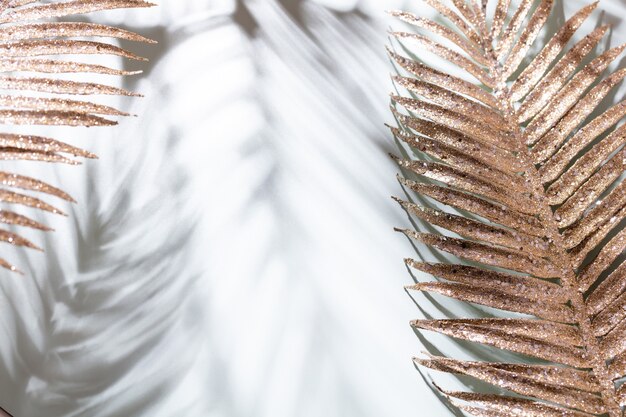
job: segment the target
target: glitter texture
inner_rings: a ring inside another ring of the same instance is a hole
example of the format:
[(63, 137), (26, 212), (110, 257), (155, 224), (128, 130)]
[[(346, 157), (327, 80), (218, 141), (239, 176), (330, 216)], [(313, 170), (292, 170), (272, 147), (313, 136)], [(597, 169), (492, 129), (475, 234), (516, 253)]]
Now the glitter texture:
[(540, 81), (542, 76), (548, 68), (550, 64), (559, 54), (583, 22), (588, 18), (592, 11), (596, 8), (598, 3), (596, 2), (582, 9), (566, 22), (566, 24), (552, 37), (548, 43), (542, 50), (522, 72), (513, 83), (511, 87), (511, 100), (517, 101), (524, 97), (530, 90), (534, 86)]
[(537, 114), (554, 96), (563, 86), (584, 58), (587, 55), (597, 46), (608, 30), (610, 26), (602, 26), (577, 43), (574, 47), (569, 50), (541, 80), (522, 102), (519, 110), (516, 115), (519, 122), (526, 122)]
[[(597, 2), (580, 9), (554, 33), (546, 33), (543, 49), (535, 45), (552, 12), (553, 0), (522, 0), (511, 10), (511, 0), (497, 0), (493, 17), (487, 16), (487, 2), (451, 0), (454, 10), (435, 0), (426, 1), (453, 25), (448, 27), (409, 13), (391, 12), (394, 16), (424, 31), (447, 39), (462, 52), (443, 47), (422, 34), (391, 32), (407, 48), (413, 43), (470, 73), (479, 83), (473, 84), (387, 49), (399, 72), (392, 78), (399, 93), (391, 95), (391, 110), (399, 126), (390, 126), (391, 133), (413, 159), (394, 158), (404, 174), (398, 180), (408, 194), (420, 194), (419, 204), (394, 198), (416, 223), (433, 225), (429, 232), (395, 229), (420, 245), (448, 254), (448, 262), (434, 263), (405, 259), (407, 267), (431, 276), (435, 279), (407, 286), (407, 291), (427, 292), (500, 310), (524, 314), (523, 318), (431, 318), (410, 322), (415, 331), (432, 332), (545, 360), (549, 365), (465, 361), (427, 354), (414, 360), (416, 365), (443, 372), (468, 376), (505, 390), (501, 395), (476, 392), (452, 392), (435, 386), (448, 401), (471, 415), (492, 417), (623, 416), (621, 407), (626, 405), (626, 386), (617, 381), (626, 377), (626, 263), (621, 263), (626, 246), (626, 185), (622, 180), (626, 163), (626, 125), (619, 125), (626, 114), (626, 100), (599, 113), (598, 106), (609, 97), (626, 76), (625, 68), (602, 77), (606, 69), (621, 57), (626, 46), (618, 46), (596, 56), (592, 53), (609, 29), (602, 25), (587, 35), (583, 34), (566, 50), (576, 31), (597, 7)], [(534, 56), (528, 56), (530, 49), (540, 51)], [(453, 263), (459, 260), (468, 261), (471, 265)]]
[[(13, 125), (80, 126), (87, 127), (116, 125), (118, 121), (110, 118), (129, 116), (126, 112), (107, 106), (87, 101), (51, 97), (47, 95), (106, 95), (141, 96), (137, 93), (107, 85), (58, 79), (51, 75), (43, 77), (37, 74), (90, 73), (124, 76), (141, 73), (82, 62), (74, 62), (71, 57), (60, 60), (58, 56), (112, 55), (131, 60), (142, 61), (146, 59), (127, 50), (101, 40), (84, 39), (78, 40), (74, 38), (120, 39), (133, 42), (154, 43), (153, 41), (133, 32), (105, 25), (82, 22), (60, 21), (69, 16), (112, 9), (153, 7), (153, 3), (137, 0), (80, 0), (41, 2), (37, 0), (0, 1), (0, 89), (0, 124)], [(93, 154), (50, 138), (35, 136), (0, 133), (0, 160), (11, 161), (21, 160), (73, 164), (81, 163), (76, 158), (96, 158)], [(73, 199), (61, 190), (36, 179), (0, 171), (0, 201), (63, 215), (61, 210), (38, 198), (15, 192), (11, 188), (41, 193), (73, 203)], [(46, 231), (51, 229), (25, 216), (10, 211), (0, 210), (0, 223)], [(9, 231), (0, 230), (0, 240), (13, 245), (39, 249), (36, 245)], [(19, 272), (16, 267), (0, 258), (0, 267)], [(18, 91), (27, 91), (29, 95), (20, 95)]]

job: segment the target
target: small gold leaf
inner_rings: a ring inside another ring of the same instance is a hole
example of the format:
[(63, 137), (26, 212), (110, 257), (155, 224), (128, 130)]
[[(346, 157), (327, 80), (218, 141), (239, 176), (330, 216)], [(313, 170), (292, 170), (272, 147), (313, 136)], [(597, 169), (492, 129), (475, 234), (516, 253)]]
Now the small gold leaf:
[(25, 90), (34, 91), (57, 94), (86, 95), (110, 95), (131, 96), (140, 97), (140, 94), (132, 92), (119, 88), (96, 83), (89, 83), (64, 80), (47, 78), (18, 77), (0, 76), (0, 89), (7, 90)]
[(557, 34), (552, 37), (548, 43), (542, 50), (524, 70), (514, 82), (511, 88), (511, 100), (518, 101), (524, 97), (530, 90), (534, 86), (540, 81), (542, 76), (563, 49), (567, 43), (572, 37), (576, 31), (589, 16), (597, 6), (597, 1), (583, 8), (567, 21)]
[[(11, 23), (30, 20), (46, 19), (66, 16), (74, 14), (82, 14), (105, 10), (125, 8), (134, 8), (153, 7), (155, 4), (139, 0), (100, 0), (96, 2), (89, 0), (73, 0), (73, 1), (45, 4), (24, 8), (16, 9), (0, 18), (0, 23)], [(31, 3), (30, 1), (23, 4)]]
[(155, 41), (144, 37), (136, 33), (122, 29), (100, 24), (83, 22), (52, 22), (48, 23), (38, 23), (22, 24), (0, 27), (0, 41), (9, 41), (13, 42), (21, 40), (25, 40), (40, 39), (58, 37), (105, 37), (145, 43), (155, 43)]
[(63, 61), (48, 59), (33, 59), (11, 58), (0, 58), (0, 72), (12, 72), (16, 71), (23, 72), (56, 73), (90, 73), (110, 75), (135, 75), (141, 73), (141, 71), (129, 71), (114, 69), (99, 65)]

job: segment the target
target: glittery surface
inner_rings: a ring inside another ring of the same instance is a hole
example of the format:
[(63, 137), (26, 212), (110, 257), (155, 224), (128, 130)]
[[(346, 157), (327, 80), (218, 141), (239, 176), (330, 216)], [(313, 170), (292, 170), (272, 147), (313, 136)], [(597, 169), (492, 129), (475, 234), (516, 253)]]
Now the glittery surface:
[(566, 304), (569, 299), (567, 293), (560, 285), (528, 276), (522, 276), (486, 270), (475, 267), (463, 265), (423, 263), (408, 258), (405, 263), (412, 268), (446, 280), (472, 285), (487, 290), (493, 289), (505, 293), (515, 295), (521, 294), (537, 303), (546, 302)]
[(416, 192), (420, 194), (428, 196), (444, 204), (472, 212), (488, 219), (496, 223), (515, 229), (522, 229), (527, 233), (536, 236), (544, 236), (544, 230), (540, 221), (534, 217), (515, 210), (510, 207), (480, 198), (474, 195), (458, 191), (458, 190), (401, 179), (401, 183)]
[[(564, 119), (552, 130), (538, 141), (532, 151), (533, 159), (536, 164), (544, 163), (540, 170), (544, 182), (548, 182), (556, 177), (564, 168), (563, 163), (568, 161), (568, 157), (575, 155), (583, 149), (600, 135), (610, 128), (626, 114), (626, 102), (622, 102), (608, 110), (581, 129), (576, 134), (573, 138), (563, 145), (566, 137), (560, 130), (562, 125), (567, 122), (571, 123), (570, 118)], [(575, 114), (579, 109), (571, 112), (571, 115), (579, 117)], [(572, 129), (570, 126), (568, 134)]]
[[(450, 398), (450, 402), (462, 410), (476, 416), (489, 417), (507, 417), (512, 416), (529, 417), (533, 416), (550, 417), (590, 417), (590, 414), (566, 409), (541, 402), (534, 401), (521, 398), (505, 397), (487, 394), (478, 394), (459, 392), (443, 392)], [(465, 403), (455, 401), (456, 398), (466, 401), (482, 406), (480, 407), (470, 406)]]
[(410, 91), (414, 94), (422, 97), (438, 105), (447, 110), (453, 111), (463, 116), (473, 118), (485, 125), (496, 126), (496, 130), (502, 128), (507, 132), (513, 131), (506, 123), (502, 115), (490, 108), (479, 104), (474, 101), (433, 84), (409, 78), (397, 76), (393, 78), (396, 83)]
[(519, 38), (515, 43), (503, 66), (503, 72), (502, 77), (506, 79), (516, 70), (539, 34), (540, 30), (548, 19), (554, 0), (543, 0), (538, 9), (533, 15), (530, 21), (526, 27), (522, 32)]
[(479, 176), (483, 179), (487, 179), (502, 187), (507, 187), (513, 184), (517, 190), (521, 190), (521, 186), (522, 181), (521, 177), (514, 176), (508, 173), (493, 167), (489, 164), (476, 159), (466, 153), (462, 150), (458, 150), (445, 144), (441, 144), (433, 140), (426, 138), (403, 134), (395, 129), (392, 129), (395, 135), (413, 147), (433, 157), (444, 161), (449, 165), (461, 171), (473, 174)]
[(439, 12), (443, 16), (447, 18), (457, 28), (464, 34), (466, 38), (478, 45), (481, 45), (484, 39), (472, 28), (465, 22), (466, 21), (453, 11), (445, 6), (440, 0), (424, 0), (424, 3), (426, 3)]
[(508, 126), (504, 125), (493, 126), (479, 120), (466, 116), (459, 112), (453, 111), (429, 102), (403, 97), (393, 95), (392, 100), (412, 112), (418, 114), (435, 122), (449, 126), (453, 124), (456, 130), (477, 140), (486, 140), (489, 144), (503, 148), (505, 150), (513, 150), (515, 145), (512, 135), (508, 135)]
[[(113, 75), (133, 75), (141, 72), (106, 67), (85, 62), (74, 62), (74, 57), (106, 54), (143, 62), (143, 57), (105, 41), (110, 38), (137, 42), (154, 43), (153, 41), (133, 32), (104, 25), (82, 22), (62, 21), (68, 16), (120, 8), (151, 7), (152, 3), (139, 0), (78, 0), (43, 2), (36, 0), (11, 0), (0, 2), (0, 89), (0, 124), (11, 125), (80, 126), (110, 126), (118, 123), (114, 118), (129, 115), (117, 109), (88, 101), (52, 97), (48, 95), (108, 95), (139, 96), (139, 94), (103, 84), (53, 78), (56, 73), (91, 73)], [(96, 158), (93, 154), (50, 138), (35, 136), (0, 133), (0, 160), (11, 161), (19, 160), (74, 164), (80, 163), (76, 158)], [(16, 188), (49, 195), (70, 202), (75, 202), (68, 194), (57, 188), (35, 179), (0, 171), (0, 181), (5, 188), (0, 189), (0, 201), (7, 204), (17, 204), (57, 214), (64, 214), (61, 210), (38, 198), (10, 190)], [(24, 216), (0, 209), (0, 223), (49, 231), (48, 227)], [(11, 232), (0, 230), (0, 240), (14, 245), (37, 249), (36, 245)], [(18, 268), (0, 258), (0, 266), (14, 271)], [(19, 91), (28, 92), (22, 96)]]
[(0, 200), (4, 203), (14, 204), (21, 205), (45, 211), (56, 214), (65, 215), (65, 213), (53, 206), (37, 198), (7, 190), (3, 189), (0, 189)]
[(109, 95), (134, 96), (140, 96), (140, 94), (115, 87), (94, 83), (88, 83), (48, 78), (30, 77), (20, 77), (0, 76), (0, 89), (5, 90), (23, 90), (57, 94), (90, 95), (102, 94)]
[(561, 89), (567, 80), (584, 59), (598, 44), (608, 30), (609, 26), (601, 26), (581, 40), (565, 54), (541, 80), (532, 91), (524, 99), (516, 116), (519, 122), (524, 122), (535, 116)]
[[(551, 205), (561, 204), (568, 198), (582, 185), (586, 178), (590, 177), (603, 162), (616, 150), (626, 144), (626, 125), (622, 125), (621, 127), (612, 133), (606, 138), (594, 146), (591, 150), (584, 154), (554, 182), (550, 186), (546, 192), (548, 198)], [(602, 174), (612, 178), (611, 182), (619, 176), (624, 168), (625, 153), (622, 150), (603, 166), (604, 173)], [(558, 226), (566, 226), (569, 224), (560, 222)]]
[(594, 231), (590, 234), (578, 245), (570, 251), (570, 255), (575, 266), (580, 267), (584, 262), (586, 258), (609, 234), (618, 229), (620, 222), (617, 220), (626, 218), (626, 207), (623, 207), (617, 214), (610, 218)]
[(570, 160), (581, 150), (590, 143), (602, 133), (611, 127), (626, 114), (626, 100), (614, 106), (579, 130), (554, 156), (544, 163), (544, 164), (539, 170), (543, 182), (547, 182), (557, 174), (561, 172), (567, 165)]
[(504, 388), (522, 395), (530, 396), (547, 401), (555, 402), (591, 413), (601, 413), (605, 410), (601, 398), (591, 392), (565, 386), (560, 386), (557, 390), (553, 385), (544, 383), (534, 378), (532, 374), (528, 376), (522, 372), (512, 372), (508, 369), (494, 367), (476, 366), (472, 363), (448, 360), (433, 360), (422, 364), (436, 369), (451, 372), (472, 376), (489, 383), (495, 383)]
[(398, 17), (404, 21), (422, 29), (427, 30), (443, 37), (449, 40), (458, 46), (471, 56), (472, 60), (473, 59), (482, 65), (487, 65), (488, 63), (484, 56), (480, 53), (480, 47), (447, 27), (427, 19), (421, 18), (411, 13), (399, 11), (392, 11), (391, 15)]
[(515, 38), (523, 22), (534, 2), (534, 0), (522, 0), (519, 6), (515, 11), (509, 23), (505, 28), (500, 39), (496, 44), (494, 48), (498, 58), (498, 60), (502, 60), (506, 55), (510, 49)]
[(116, 46), (100, 42), (75, 40), (24, 40), (26, 41), (8, 42), (4, 42), (0, 43), (0, 55), (4, 57), (29, 57), (47, 55), (64, 55), (79, 54), (86, 55), (107, 54), (135, 60), (145, 61), (145, 59)]
[(480, 66), (467, 57), (424, 36), (418, 34), (406, 32), (392, 32), (391, 35), (401, 40), (411, 40), (410, 44), (421, 46), (423, 49), (433, 53), (464, 69), (478, 80), (488, 86), (493, 87), (495, 83), (494, 79)]
[[(624, 170), (626, 163), (626, 151), (621, 151), (594, 174), (563, 204), (555, 211), (555, 218), (558, 222), (559, 227), (564, 227), (569, 226), (582, 215), (589, 207), (606, 189), (609, 185), (615, 181)], [(578, 178), (571, 183), (583, 181), (585, 173), (582, 169), (576, 173)]]
[[(592, 61), (574, 76), (558, 93), (551, 97), (546, 106), (529, 124), (524, 133), (526, 144), (533, 145), (567, 113), (575, 104), (580, 103), (581, 107), (585, 105), (587, 100), (580, 100), (586, 90), (608, 66), (609, 64), (621, 54), (626, 46), (626, 45), (611, 49)], [(600, 91), (606, 86), (617, 82), (611, 77), (595, 88)], [(621, 72), (617, 78), (620, 79), (625, 75)], [(589, 97), (594, 98), (594, 92), (590, 92)], [(566, 115), (565, 121), (570, 123), (567, 117)]]
[(70, 155), (93, 159), (97, 156), (89, 152), (53, 139), (44, 137), (12, 134), (4, 134), (0, 134), (0, 148), (12, 148), (17, 150), (38, 152), (45, 153), (65, 153)]
[[(393, 78), (399, 93), (392, 95), (392, 113), (400, 126), (389, 128), (397, 140), (418, 159), (396, 159), (405, 176), (398, 179), (405, 190), (437, 201), (441, 205), (426, 207), (396, 199), (412, 219), (438, 227), (425, 232), (397, 228), (409, 238), (448, 255), (449, 263), (430, 263), (407, 259), (406, 266), (436, 278), (408, 286), (407, 290), (434, 293), (461, 301), (527, 315), (524, 319), (441, 319), (415, 320), (411, 324), (416, 330), (433, 332), (553, 362), (552, 366), (463, 361), (442, 357), (415, 358), (416, 365), (443, 372), (466, 375), (525, 397), (440, 390), (442, 395), (469, 414), (480, 416), (577, 416), (604, 415), (622, 417), (621, 406), (626, 405), (626, 386), (615, 381), (626, 376), (626, 263), (620, 263), (626, 247), (626, 184), (622, 181), (626, 160), (626, 125), (620, 124), (626, 113), (626, 100), (598, 113), (598, 107), (626, 77), (626, 69), (601, 77), (610, 64), (622, 57), (624, 45), (595, 56), (593, 51), (607, 32), (606, 25), (579, 36), (569, 50), (566, 46), (597, 5), (597, 1), (581, 9), (554, 33), (546, 33), (547, 44), (534, 56), (527, 56), (550, 16), (553, 0), (521, 0), (512, 10), (510, 0), (498, 0), (490, 26), (485, 2), (453, 0), (454, 10), (434, 0), (427, 0), (453, 27), (448, 29), (409, 13), (393, 12), (395, 16), (429, 33), (447, 38), (464, 52), (451, 51), (420, 34), (392, 32), (398, 39), (410, 40), (473, 75), (481, 86), (448, 75), (389, 50), (401, 73)], [(470, 261), (472, 266), (455, 264), (456, 260)], [(524, 69), (517, 69), (523, 61), (531, 63)], [(448, 206), (462, 210), (448, 213)], [(519, 77), (510, 79), (519, 70)]]
[(0, 41), (9, 42), (57, 37), (105, 37), (121, 39), (138, 42), (150, 43), (154, 43), (154, 41), (132, 32), (118, 28), (100, 24), (83, 22), (51, 22), (47, 23), (34, 23), (13, 25), (4, 27), (0, 27)]
[(389, 55), (403, 68), (423, 81), (445, 86), (450, 90), (478, 100), (491, 107), (496, 107), (497, 103), (494, 97), (481, 88), (460, 78), (449, 75), (418, 62), (411, 60), (396, 53), (389, 49), (388, 50)]
[(578, 244), (601, 224), (614, 216), (626, 203), (626, 183), (622, 182), (614, 189), (602, 200), (596, 202), (594, 207), (582, 218), (567, 228), (563, 233), (565, 243), (570, 249)]
[(561, 276), (563, 271), (559, 269), (556, 265), (544, 259), (515, 250), (511, 250), (490, 245), (478, 243), (466, 240), (425, 233), (418, 233), (408, 230), (399, 230), (409, 237), (428, 245), (462, 258), (472, 261), (483, 263), (489, 265), (521, 272), (526, 272), (540, 278), (552, 278)]
[(431, 224), (442, 227), (453, 232), (473, 240), (481, 241), (498, 245), (524, 253), (531, 255), (537, 255), (541, 257), (549, 257), (549, 244), (544, 240), (528, 235), (523, 232), (512, 231), (509, 229), (486, 224), (476, 220), (466, 218), (462, 216), (451, 214), (438, 210), (421, 207), (412, 203), (401, 202), (404, 208), (414, 217), (419, 218)]
[(492, 20), (491, 32), (490, 34), (493, 40), (499, 37), (505, 22), (511, 1), (512, 0), (498, 0), (495, 11), (494, 16)]
[(580, 288), (586, 290), (596, 281), (600, 274), (610, 266), (623, 251), (625, 249), (626, 241), (626, 229), (622, 229), (617, 235), (604, 245), (603, 249), (600, 253), (594, 260), (581, 270), (580, 284)]
[(483, 142), (450, 129), (443, 125), (420, 119), (408, 117), (392, 109), (395, 117), (404, 127), (416, 133), (417, 135), (394, 128), (392, 128), (393, 135), (402, 136), (401, 139), (414, 146), (423, 138), (427, 137), (434, 142), (452, 148), (470, 157), (488, 164), (494, 168), (510, 174), (518, 172), (521, 168), (518, 161), (514, 156), (500, 148), (483, 141)]
[(46, 59), (1, 58), (0, 58), (0, 72), (9, 72), (13, 71), (28, 72), (53, 73), (92, 73), (110, 75), (135, 75), (141, 73), (141, 71), (129, 71), (105, 67), (105, 66), (58, 60)]
[(563, 49), (575, 32), (597, 6), (597, 2), (585, 7), (568, 20), (564, 26), (554, 35), (541, 51), (514, 81), (511, 87), (511, 100), (517, 101), (524, 97), (530, 90), (535, 85), (540, 81), (542, 76), (553, 61)]
[(0, 222), (7, 224), (28, 227), (39, 230), (44, 231), (51, 231), (52, 229), (47, 226), (20, 214), (9, 211), (4, 210), (0, 210)]
[(415, 173), (423, 176), (455, 187), (461, 190), (486, 196), (496, 202), (500, 203), (524, 214), (533, 214), (534, 202), (528, 198), (512, 190), (507, 189), (500, 185), (484, 180), (465, 171), (459, 170), (443, 164), (412, 161), (399, 161), (401, 166)]
[(476, 342), (506, 350), (538, 357), (543, 359), (581, 368), (586, 365), (585, 353), (583, 349), (573, 346), (562, 346), (543, 340), (546, 336), (542, 327), (538, 327), (537, 337), (517, 336), (511, 335), (509, 331), (495, 328), (493, 329), (489, 326), (474, 325), (464, 320), (458, 321), (454, 319), (446, 320), (417, 320), (412, 322), (412, 326), (419, 329), (434, 331), (460, 339)]
[[(139, 0), (72, 0), (74, 1), (59, 2), (47, 4), (38, 4), (24, 8), (18, 8), (0, 17), (0, 23), (14, 23), (29, 20), (47, 19), (57, 17), (63, 17), (74, 14), (81, 14), (104, 10), (124, 8), (130, 8), (151, 7), (155, 4)], [(22, 4), (37, 3), (39, 2), (22, 2)]]
[(587, 308), (590, 314), (594, 315), (599, 313), (609, 305), (619, 298), (626, 300), (626, 295), (624, 295), (626, 288), (626, 264), (623, 263), (605, 279), (591, 295), (587, 301)]
[(7, 95), (0, 95), (0, 108), (13, 108), (55, 111), (64, 112), (74, 112), (87, 114), (94, 114), (120, 116), (128, 116), (129, 114), (108, 106), (82, 101), (53, 98), (46, 98), (25, 96)]

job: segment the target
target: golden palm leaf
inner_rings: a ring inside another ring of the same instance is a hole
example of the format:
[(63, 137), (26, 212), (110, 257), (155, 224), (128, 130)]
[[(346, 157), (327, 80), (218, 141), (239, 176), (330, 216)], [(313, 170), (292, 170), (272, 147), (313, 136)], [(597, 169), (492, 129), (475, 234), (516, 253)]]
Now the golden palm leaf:
[(620, 46), (594, 56), (593, 52), (608, 30), (602, 25), (567, 48), (575, 33), (597, 6), (597, 2), (577, 11), (532, 57), (530, 51), (552, 13), (553, 0), (521, 0), (518, 7), (512, 7), (509, 0), (498, 0), (492, 15), (488, 2), (453, 0), (454, 9), (437, 0), (424, 0), (453, 24), (448, 26), (404, 12), (391, 13), (405, 21), (444, 39), (441, 43), (418, 33), (392, 32), (405, 47), (412, 43), (455, 65), (477, 81), (451, 75), (390, 49), (391, 57), (405, 75), (394, 79), (405, 94), (392, 96), (392, 110), (400, 127), (390, 129), (402, 145), (417, 157), (396, 158), (406, 175), (400, 180), (410, 196), (413, 192), (423, 201), (438, 202), (438, 209), (398, 200), (411, 216), (455, 235), (400, 230), (410, 238), (453, 257), (455, 264), (406, 261), (409, 267), (437, 278), (433, 281), (417, 283), (408, 289), (433, 293), (513, 313), (487, 318), (457, 318), (414, 320), (413, 327), (519, 354), (529, 361), (514, 363), (468, 361), (429, 355), (415, 359), (416, 364), (439, 371), (472, 377), (504, 390), (504, 394), (443, 391), (443, 396), (466, 412), (480, 416), (623, 416), (621, 407), (626, 406), (626, 386), (620, 383), (626, 375), (626, 265), (621, 257), (625, 244), (626, 183), (621, 180), (626, 162), (626, 125), (617, 126), (626, 113), (626, 100), (600, 112), (601, 104), (626, 75), (625, 68), (601, 77), (626, 47)]
[[(88, 95), (107, 95), (138, 96), (134, 93), (120, 88), (96, 83), (75, 81), (59, 78), (60, 74), (87, 74), (126, 75), (137, 74), (137, 71), (126, 71), (60, 57), (66, 55), (75, 57), (99, 54), (112, 55), (134, 60), (145, 60), (124, 49), (106, 42), (86, 39), (105, 38), (141, 42), (153, 42), (137, 34), (117, 28), (93, 23), (63, 21), (59, 20), (69, 16), (112, 9), (150, 7), (154, 5), (143, 0), (71, 0), (48, 2), (32, 0), (1, 0), (0, 8), (0, 88), (6, 92), (0, 95), (0, 124), (9, 125), (80, 126), (106, 126), (118, 124), (111, 118), (129, 115), (114, 108), (92, 102), (65, 97)], [(71, 157), (96, 158), (92, 153), (47, 137), (0, 132), (0, 159), (56, 162), (74, 164), (79, 163)], [(73, 198), (61, 190), (37, 179), (9, 172), (0, 172), (0, 201), (8, 204), (25, 206), (53, 213), (63, 214), (60, 210), (38, 198), (15, 189), (47, 194), (73, 203)], [(46, 231), (50, 230), (46, 225), (12, 211), (0, 209), (0, 222), (8, 225), (28, 227)], [(0, 229), (0, 240), (14, 245), (37, 249), (36, 245), (16, 233)], [(16, 267), (0, 257), (0, 266), (16, 271)]]

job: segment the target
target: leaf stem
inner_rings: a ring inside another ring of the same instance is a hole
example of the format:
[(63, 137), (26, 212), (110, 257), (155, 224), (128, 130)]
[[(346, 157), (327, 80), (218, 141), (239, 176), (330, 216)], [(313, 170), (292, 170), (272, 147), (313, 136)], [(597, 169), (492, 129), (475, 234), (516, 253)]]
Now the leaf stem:
[(523, 142), (523, 132), (517, 121), (513, 104), (510, 99), (510, 92), (502, 75), (501, 66), (495, 57), (491, 57), (492, 63), (490, 71), (499, 82), (494, 93), (504, 117), (509, 124), (515, 126), (515, 135), (518, 146), (518, 156), (525, 169), (525, 174), (534, 199), (537, 200), (540, 219), (546, 228), (547, 236), (551, 241), (557, 253), (555, 259), (560, 260), (559, 268), (563, 269), (562, 283), (569, 293), (570, 299), (584, 343), (585, 355), (591, 366), (592, 371), (600, 383), (602, 398), (606, 406), (606, 413), (611, 417), (622, 417), (622, 411), (616, 393), (614, 384), (594, 333), (584, 299), (583, 294), (578, 285), (575, 265), (566, 249), (554, 215), (550, 206), (546, 201), (543, 185), (540, 180), (537, 169), (532, 161), (528, 146)]

